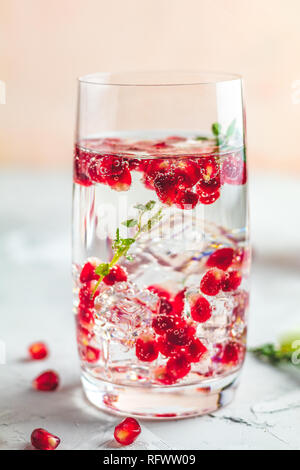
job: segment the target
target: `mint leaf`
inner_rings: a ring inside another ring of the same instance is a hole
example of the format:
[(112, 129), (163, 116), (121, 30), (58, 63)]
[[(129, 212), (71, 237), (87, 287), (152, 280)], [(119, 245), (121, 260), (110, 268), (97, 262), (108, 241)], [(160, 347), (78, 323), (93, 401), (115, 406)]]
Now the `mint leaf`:
[(95, 273), (101, 277), (103, 277), (109, 274), (110, 268), (108, 263), (102, 263), (96, 267), (95, 272)]
[(226, 133), (226, 139), (229, 139), (233, 134), (235, 130), (236, 124), (236, 120), (235, 118), (229, 126)]
[(134, 208), (140, 211), (144, 212), (146, 210), (145, 205), (141, 204), (138, 204), (134, 206)]
[(221, 133), (221, 124), (220, 124), (217, 122), (212, 124), (212, 131), (215, 136), (219, 136)]
[(208, 137), (202, 136), (196, 136), (195, 140), (198, 141), (205, 141), (209, 140)]
[(135, 219), (129, 219), (126, 221), (122, 222), (122, 226), (123, 225), (127, 227), (133, 227), (137, 225), (138, 223), (139, 222)]
[(152, 210), (156, 203), (155, 201), (151, 200), (145, 205), (145, 207), (147, 211), (151, 211)]

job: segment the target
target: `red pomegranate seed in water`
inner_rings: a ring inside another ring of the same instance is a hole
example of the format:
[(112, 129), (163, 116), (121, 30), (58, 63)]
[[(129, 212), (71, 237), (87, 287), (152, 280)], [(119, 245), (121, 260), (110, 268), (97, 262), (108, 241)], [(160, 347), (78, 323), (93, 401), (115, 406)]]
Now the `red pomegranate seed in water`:
[(153, 181), (154, 187), (156, 191), (157, 195), (162, 202), (168, 205), (172, 205), (174, 201), (176, 194), (176, 178), (174, 172), (165, 172), (164, 173), (160, 172), (156, 175)]
[(122, 173), (118, 175), (108, 176), (106, 180), (108, 185), (113, 189), (119, 192), (124, 191), (128, 191), (131, 185), (132, 180), (131, 175), (131, 174), (128, 168), (125, 168), (123, 172), (124, 173)]
[(208, 270), (203, 277), (200, 283), (200, 290), (206, 295), (210, 296), (214, 296), (218, 294), (221, 289), (221, 284), (224, 276), (223, 272), (217, 269), (213, 268), (213, 269)]
[(166, 366), (160, 366), (156, 368), (154, 372), (154, 376), (155, 380), (164, 385), (171, 385), (175, 383), (176, 383), (177, 379), (169, 374), (166, 369)]
[(187, 325), (180, 325), (168, 332), (167, 331), (166, 338), (167, 342), (175, 346), (184, 346), (188, 345), (191, 340), (191, 339), (195, 332), (195, 328)]
[(124, 446), (126, 446), (132, 444), (137, 438), (141, 432), (141, 428), (137, 420), (135, 420), (135, 419), (130, 417), (125, 419), (115, 427), (114, 433), (114, 437), (117, 442)]
[(90, 363), (94, 363), (98, 361), (100, 357), (100, 350), (91, 346), (86, 346), (80, 349), (80, 354), (83, 360)]
[(236, 185), (245, 184), (247, 179), (246, 170), (246, 166), (242, 155), (229, 155), (224, 161), (222, 167), (221, 173), (222, 183), (228, 183), (226, 184)]
[(53, 450), (57, 448), (60, 443), (60, 438), (50, 433), (44, 429), (40, 428), (36, 428), (32, 433), (31, 436), (31, 442), (33, 446), (34, 447), (39, 450)]
[(177, 293), (173, 301), (173, 311), (175, 315), (180, 315), (183, 313), (184, 307), (184, 302), (186, 289), (183, 289)]
[(108, 285), (112, 285), (116, 283), (117, 282), (122, 282), (127, 281), (127, 274), (125, 270), (120, 266), (116, 265), (111, 268), (111, 269), (108, 275), (107, 275), (103, 278), (103, 282)]
[(190, 371), (191, 367), (191, 365), (186, 354), (182, 353), (179, 353), (178, 355), (169, 359), (166, 366), (166, 372), (172, 377), (177, 380), (182, 378), (186, 376)]
[(218, 191), (212, 194), (208, 195), (205, 193), (203, 193), (199, 194), (199, 199), (200, 203), (207, 205), (213, 204), (220, 196), (220, 192), (218, 189)]
[(37, 377), (33, 380), (33, 386), (36, 390), (43, 391), (52, 391), (56, 390), (59, 384), (59, 378), (58, 374), (54, 371), (50, 370), (44, 372)]
[(28, 349), (31, 359), (36, 360), (41, 360), (47, 357), (48, 355), (48, 349), (45, 343), (41, 342), (37, 342), (32, 344), (31, 344)]
[(144, 334), (139, 337), (136, 342), (136, 355), (139, 360), (145, 362), (151, 362), (157, 359), (159, 352), (158, 345), (154, 337), (151, 335)]
[(195, 193), (194, 192), (189, 190), (184, 190), (186, 191), (180, 190), (182, 191), (179, 191), (175, 199), (176, 206), (182, 209), (186, 210), (190, 210), (194, 208), (197, 204), (199, 199), (199, 196)]
[(180, 347), (175, 345), (168, 342), (166, 335), (165, 335), (158, 337), (157, 342), (158, 348), (160, 353), (166, 357), (171, 357), (175, 355), (180, 349)]
[(212, 178), (206, 181), (205, 179), (199, 181), (199, 182), (196, 187), (196, 192), (201, 195), (203, 193), (207, 195), (211, 195), (217, 192), (219, 189), (221, 185), (220, 180), (217, 176), (216, 178)]
[(186, 356), (187, 354), (187, 359), (191, 362), (199, 362), (199, 361), (207, 351), (207, 349), (203, 343), (197, 338), (193, 338), (189, 345), (185, 348)]
[(207, 181), (216, 177), (219, 173), (219, 166), (215, 158), (211, 157), (212, 158), (204, 157), (199, 160), (199, 162), (201, 175), (203, 179)]
[(221, 248), (212, 253), (209, 257), (206, 264), (209, 267), (215, 267), (221, 269), (225, 271), (229, 268), (232, 263), (234, 255), (234, 250), (231, 248)]
[(79, 297), (80, 305), (80, 309), (86, 309), (93, 308), (94, 304), (94, 299), (91, 298), (92, 290), (90, 283), (85, 283), (81, 288), (79, 291)]
[(221, 361), (224, 364), (235, 364), (235, 365), (239, 362), (240, 358), (240, 355), (242, 351), (241, 345), (238, 344), (234, 342), (230, 342), (225, 345), (222, 356)]
[(98, 280), (100, 276), (95, 273), (96, 262), (95, 265), (90, 262), (87, 262), (83, 267), (81, 271), (80, 277), (80, 281), (81, 283), (85, 283), (94, 280)]
[(194, 321), (196, 321), (200, 323), (204, 323), (205, 322), (211, 318), (212, 312), (211, 306), (207, 299), (203, 296), (199, 295), (193, 302), (191, 306), (191, 317), (192, 317)]
[(151, 285), (146, 288), (160, 297), (164, 298), (168, 300), (170, 300), (171, 296), (170, 292), (169, 292), (165, 289), (158, 285)]
[(175, 322), (175, 318), (171, 316), (158, 314), (160, 315), (155, 316), (152, 322), (152, 327), (156, 333), (160, 335), (173, 328), (174, 328)]
[(80, 306), (79, 305), (78, 314), (78, 320), (81, 326), (88, 329), (91, 328), (94, 324), (94, 315), (92, 311), (88, 309), (84, 308), (80, 308)]
[(190, 160), (180, 160), (176, 165), (174, 171), (176, 179), (176, 184), (182, 188), (191, 188), (196, 184), (200, 177), (200, 169), (198, 165), (194, 162)]
[(242, 280), (242, 277), (239, 271), (235, 270), (226, 273), (222, 281), (221, 286), (222, 290), (225, 292), (236, 290), (240, 285)]

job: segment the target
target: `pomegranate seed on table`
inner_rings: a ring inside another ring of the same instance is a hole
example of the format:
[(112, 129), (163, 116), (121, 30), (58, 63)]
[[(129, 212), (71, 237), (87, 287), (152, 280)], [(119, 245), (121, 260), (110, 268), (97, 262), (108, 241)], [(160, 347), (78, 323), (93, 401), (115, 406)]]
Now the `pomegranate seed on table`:
[(166, 370), (167, 374), (177, 380), (182, 378), (184, 377), (190, 372), (191, 366), (190, 362), (187, 355), (183, 353), (179, 353), (179, 354), (169, 359), (166, 365)]
[(109, 274), (107, 275), (103, 278), (103, 282), (107, 285), (113, 285), (117, 282), (123, 282), (127, 281), (127, 274), (125, 270), (119, 265), (114, 265), (110, 270)]
[(56, 390), (59, 384), (59, 378), (58, 374), (54, 371), (50, 370), (44, 372), (34, 379), (32, 384), (35, 389), (41, 391), (52, 391)]
[(48, 349), (45, 343), (41, 342), (37, 342), (32, 344), (31, 344), (28, 349), (29, 354), (32, 360), (41, 360), (47, 357), (48, 355)]
[(135, 418), (127, 417), (129, 418), (126, 418), (120, 423), (115, 427), (114, 433), (114, 437), (117, 442), (124, 446), (126, 446), (132, 444), (137, 438), (141, 432), (141, 428), (137, 420), (133, 419)]
[(177, 195), (175, 199), (175, 202), (176, 206), (182, 209), (189, 210), (193, 209), (197, 204), (199, 200), (199, 196), (195, 193), (193, 191), (185, 190), (186, 191), (180, 190)]
[(199, 361), (208, 350), (207, 349), (205, 345), (197, 338), (193, 338), (189, 344), (185, 349), (186, 355), (187, 355), (187, 359), (191, 362), (199, 362)]
[(237, 289), (240, 285), (242, 280), (242, 277), (239, 271), (235, 270), (233, 271), (227, 272), (222, 280), (221, 287), (224, 292), (232, 291)]
[(32, 432), (31, 437), (31, 442), (33, 446), (34, 447), (39, 450), (55, 450), (61, 442), (59, 437), (56, 436), (41, 428), (37, 428)]
[(200, 295), (193, 299), (191, 307), (191, 316), (194, 321), (201, 323), (203, 323), (210, 319), (212, 314), (212, 309), (210, 304), (208, 300), (204, 297)]
[(157, 359), (159, 352), (158, 345), (155, 339), (152, 335), (143, 334), (137, 339), (136, 344), (136, 355), (139, 360), (145, 362), (151, 362)]
[(231, 248), (222, 248), (213, 252), (209, 257), (206, 263), (207, 267), (215, 267), (225, 271), (230, 267), (233, 261), (234, 254), (234, 250)]

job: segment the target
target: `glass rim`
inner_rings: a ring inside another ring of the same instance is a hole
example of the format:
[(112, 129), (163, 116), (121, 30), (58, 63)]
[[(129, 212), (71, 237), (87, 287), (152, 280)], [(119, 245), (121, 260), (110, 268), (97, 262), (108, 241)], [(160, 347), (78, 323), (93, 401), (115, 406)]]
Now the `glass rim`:
[(198, 70), (141, 70), (106, 72), (101, 72), (80, 76), (78, 79), (79, 84), (90, 85), (112, 86), (123, 87), (155, 87), (186, 86), (215, 85), (219, 83), (242, 80), (242, 76), (239, 74), (226, 72)]

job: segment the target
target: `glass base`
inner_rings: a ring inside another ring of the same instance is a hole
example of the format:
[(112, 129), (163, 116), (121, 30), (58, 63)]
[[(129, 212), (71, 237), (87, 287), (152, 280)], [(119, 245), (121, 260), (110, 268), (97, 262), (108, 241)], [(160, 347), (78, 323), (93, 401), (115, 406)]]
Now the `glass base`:
[(102, 410), (116, 415), (129, 416), (140, 418), (162, 420), (186, 418), (211, 413), (224, 406), (228, 405), (233, 399), (238, 383), (239, 371), (224, 377), (191, 385), (186, 385), (163, 387), (157, 387), (125, 386), (96, 379), (85, 371), (82, 372), (82, 383), (85, 394), (88, 399), (93, 405)]

